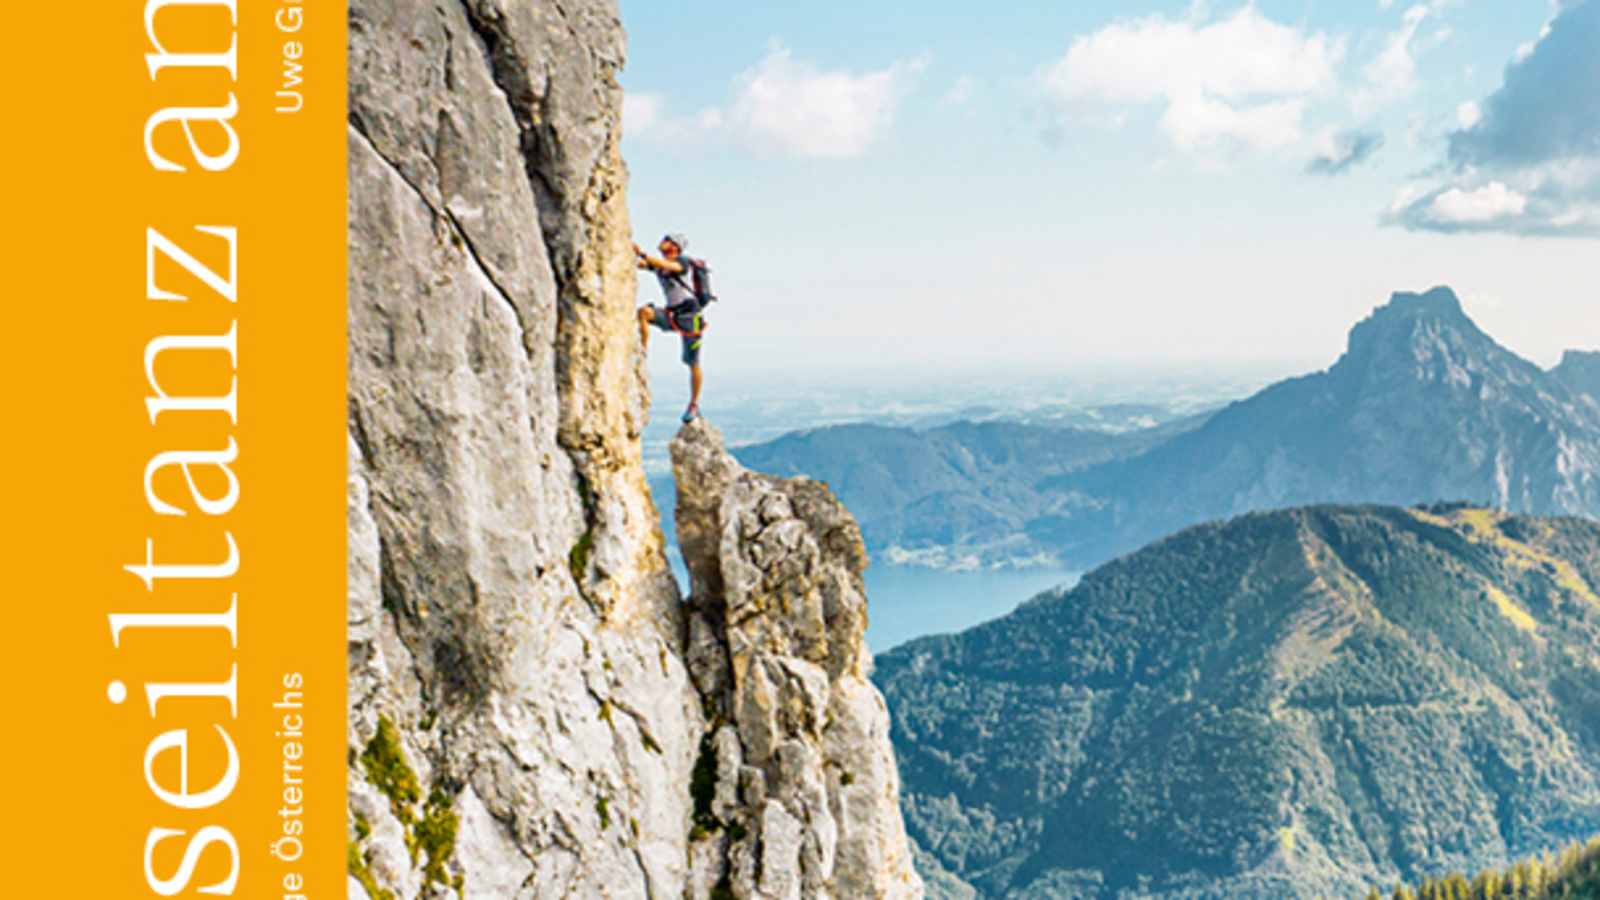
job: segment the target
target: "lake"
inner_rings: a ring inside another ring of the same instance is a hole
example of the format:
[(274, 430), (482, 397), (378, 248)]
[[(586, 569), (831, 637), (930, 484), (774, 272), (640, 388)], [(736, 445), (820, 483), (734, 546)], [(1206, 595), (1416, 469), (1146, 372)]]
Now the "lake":
[[(950, 572), (926, 568), (872, 564), (866, 573), (869, 624), (866, 637), (869, 648), (875, 655), (917, 637), (960, 631), (1004, 615), (1039, 593), (1064, 584), (1075, 584), (1080, 573), (1054, 570), (979, 570)], [(687, 589), (687, 575), (676, 547), (671, 547), (668, 554), (681, 587)]]
[(984, 570), (949, 572), (919, 567), (905, 567), (873, 564), (866, 572), (869, 624), (866, 641), (875, 655), (917, 637), (960, 631), (1009, 613), (1023, 602), (1044, 591), (1065, 584), (1075, 584), (1080, 573), (1048, 570)]

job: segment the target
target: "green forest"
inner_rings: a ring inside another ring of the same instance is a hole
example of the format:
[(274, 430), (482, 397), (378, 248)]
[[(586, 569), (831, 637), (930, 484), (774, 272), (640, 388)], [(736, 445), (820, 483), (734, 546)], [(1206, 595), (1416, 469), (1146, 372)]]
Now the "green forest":
[(1425, 882), (1419, 887), (1400, 886), (1387, 896), (1375, 888), (1366, 895), (1366, 900), (1496, 900), (1500, 898), (1517, 898), (1521, 900), (1600, 900), (1600, 837), (1586, 845), (1576, 845), (1560, 853), (1521, 862), (1507, 870), (1484, 872), (1471, 879), (1459, 874)]

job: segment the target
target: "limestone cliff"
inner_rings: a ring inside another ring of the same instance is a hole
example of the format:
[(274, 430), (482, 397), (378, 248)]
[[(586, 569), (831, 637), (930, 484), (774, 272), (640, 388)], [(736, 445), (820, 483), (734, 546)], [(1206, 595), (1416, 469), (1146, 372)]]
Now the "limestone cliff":
[[(918, 889), (905, 856), (881, 701), (834, 704), (836, 714), (864, 716), (821, 731), (825, 743), (809, 748), (835, 769), (774, 764), (764, 797), (715, 780), (717, 823), (698, 810), (691, 784), (721, 732), (705, 737), (725, 708), (721, 696), (703, 696), (696, 683), (740, 685), (741, 677), (688, 662), (688, 624), (643, 475), (638, 437), (648, 404), (632, 319), (634, 287), (619, 141), (623, 34), (613, 1), (355, 0), (350, 5), (349, 564), (351, 896), (508, 898), (738, 896), (913, 896)], [(822, 696), (862, 694), (860, 611), (818, 637), (835, 650)], [(752, 772), (766, 761), (741, 729), (738, 744)], [(872, 793), (816, 780), (851, 773)], [(769, 698), (747, 701), (747, 718)]]
[(681, 430), (671, 447), (677, 490), (677, 533), (692, 580), (688, 665), (711, 719), (694, 777), (697, 835), (694, 872), (697, 890), (719, 876), (757, 888), (760, 896), (848, 898), (921, 895), (898, 806), (899, 785), (884, 700), (868, 679), (870, 660), (863, 641), (867, 620), (862, 575), (867, 560), (858, 524), (823, 485), (807, 479), (779, 479), (744, 470), (727, 453), (715, 428), (699, 420)]

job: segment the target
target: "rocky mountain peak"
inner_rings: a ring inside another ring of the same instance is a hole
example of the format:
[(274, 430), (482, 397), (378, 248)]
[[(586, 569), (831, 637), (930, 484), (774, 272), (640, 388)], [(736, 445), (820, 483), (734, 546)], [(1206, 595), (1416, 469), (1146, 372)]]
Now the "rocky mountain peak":
[[(1466, 499), (1520, 512), (1595, 515), (1600, 506), (1600, 403), (1497, 343), (1467, 318), (1453, 292), (1438, 289), (1422, 294), (1399, 294), (1352, 329), (1349, 350), (1328, 370), (1280, 382), (1215, 414), (1202, 427), (1175, 437), (1140, 457), (1108, 463), (1062, 479), (1054, 485), (1103, 500), (1111, 515), (1072, 512), (1070, 520), (1046, 523), (1051, 533), (1078, 558), (1097, 563), (1194, 522), (1250, 511), (1322, 502), (1380, 502), (1401, 504)], [(1563, 373), (1576, 382), (1584, 368), (1580, 356)]]
[(678, 495), (678, 535), (691, 576), (688, 664), (711, 721), (696, 768), (696, 837), (691, 846), (693, 886), (727, 883), (739, 897), (921, 897), (898, 805), (899, 785), (883, 698), (867, 679), (871, 661), (865, 650), (866, 602), (862, 577), (867, 561), (859, 527), (824, 484), (803, 478), (781, 479), (745, 470), (729, 455), (715, 426), (698, 419), (683, 428), (670, 446)]
[(1458, 297), (1450, 287), (1441, 285), (1422, 293), (1399, 291), (1393, 293), (1389, 302), (1382, 310), (1394, 315), (1405, 315), (1465, 318), (1465, 313)]
[(1576, 370), (1600, 371), (1600, 351), (1586, 351), (1573, 349), (1565, 351), (1557, 368), (1570, 368)]
[(1600, 352), (1569, 350), (1564, 353), (1562, 360), (1552, 372), (1553, 376), (1570, 388), (1580, 393), (1588, 395), (1595, 403), (1600, 403)]
[(1469, 372), (1494, 366), (1513, 356), (1481, 331), (1464, 310), (1454, 292), (1449, 287), (1437, 287), (1424, 293), (1399, 292), (1351, 330), (1346, 354), (1335, 367), (1346, 372), (1380, 370), (1389, 375), (1410, 375), (1424, 380), (1463, 383), (1470, 381)]

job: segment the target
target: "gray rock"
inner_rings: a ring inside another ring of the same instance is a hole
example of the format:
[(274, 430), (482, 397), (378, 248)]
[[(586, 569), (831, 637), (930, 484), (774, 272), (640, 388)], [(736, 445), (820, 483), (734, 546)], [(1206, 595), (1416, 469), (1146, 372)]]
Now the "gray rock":
[[(676, 519), (692, 583), (690, 634), (707, 641), (720, 635), (725, 653), (701, 652), (689, 657), (697, 685), (716, 686), (714, 717), (730, 722), (716, 733), (715, 815), (723, 818), (724, 799), (735, 790), (754, 814), (735, 818), (749, 833), (730, 848), (726, 867), (733, 892), (738, 897), (922, 897), (898, 805), (898, 777), (889, 738), (887, 707), (868, 679), (870, 660), (863, 647), (867, 605), (861, 576), (867, 561), (856, 522), (822, 485), (805, 479), (783, 480), (743, 470), (726, 452), (720, 434), (708, 423), (697, 421), (683, 428), (671, 446), (678, 500)], [(759, 866), (755, 866), (746, 847), (759, 848)]]
[(702, 726), (698, 700), (681, 660), (679, 602), (638, 458), (646, 398), (630, 336), (634, 290), (617, 139), (620, 116), (621, 31), (610, 3), (519, 4), (361, 0), (350, 8), (351, 740), (359, 756), (388, 719), (421, 795), (406, 810), (413, 820), (428, 811), (456, 824), (456, 846), (435, 866), (402, 850), (418, 827), (396, 815), (362, 760), (351, 769), (353, 828), (376, 882), (404, 897), (445, 892), (460, 877), (467, 897), (679, 895), (685, 878), (689, 772)]
[(761, 871), (759, 883), (750, 895), (777, 900), (797, 900), (801, 895), (800, 849), (805, 829), (801, 822), (787, 812), (782, 805), (770, 800), (764, 807), (760, 820)]
[[(765, 850), (783, 857), (793, 890), (842, 883), (840, 837), (862, 820), (894, 815), (899, 844), (861, 858), (888, 868), (878, 883), (908, 887), (848, 896), (911, 895), (893, 794), (841, 827), (826, 771), (827, 711), (839, 702), (835, 683), (862, 655), (859, 615), (832, 616), (827, 586), (804, 580), (806, 564), (836, 568), (823, 534), (808, 528), (786, 492), (749, 509), (750, 542), (735, 534), (728, 559), (782, 561), (771, 573), (747, 565), (736, 578), (744, 623), (732, 640), (722, 618), (686, 618), (642, 467), (639, 437), (649, 404), (633, 319), (635, 281), (619, 141), (623, 36), (614, 1), (580, 0), (559, 5), (508, 0), (354, 0), (350, 6), (349, 261), (349, 814), (353, 897), (368, 897), (363, 881), (402, 898), (706, 897), (731, 883), (738, 896), (754, 896), (758, 867), (750, 831), (768, 806), (792, 820), (794, 841)], [(756, 658), (780, 706), (764, 709), (747, 693), (739, 703), (756, 730), (747, 741), (726, 715), (745, 660)], [(690, 789), (703, 745), (720, 756), (704, 812)], [(685, 524), (722, 541), (715, 511)], [(756, 763), (745, 756), (759, 734), (768, 738)], [(859, 571), (846, 604), (861, 606)]]
[(464, 885), (470, 885), (473, 896), (515, 898), (533, 870), (507, 832), (488, 810), (472, 788), (468, 786), (457, 799), (459, 818), (456, 859), (464, 876)]

